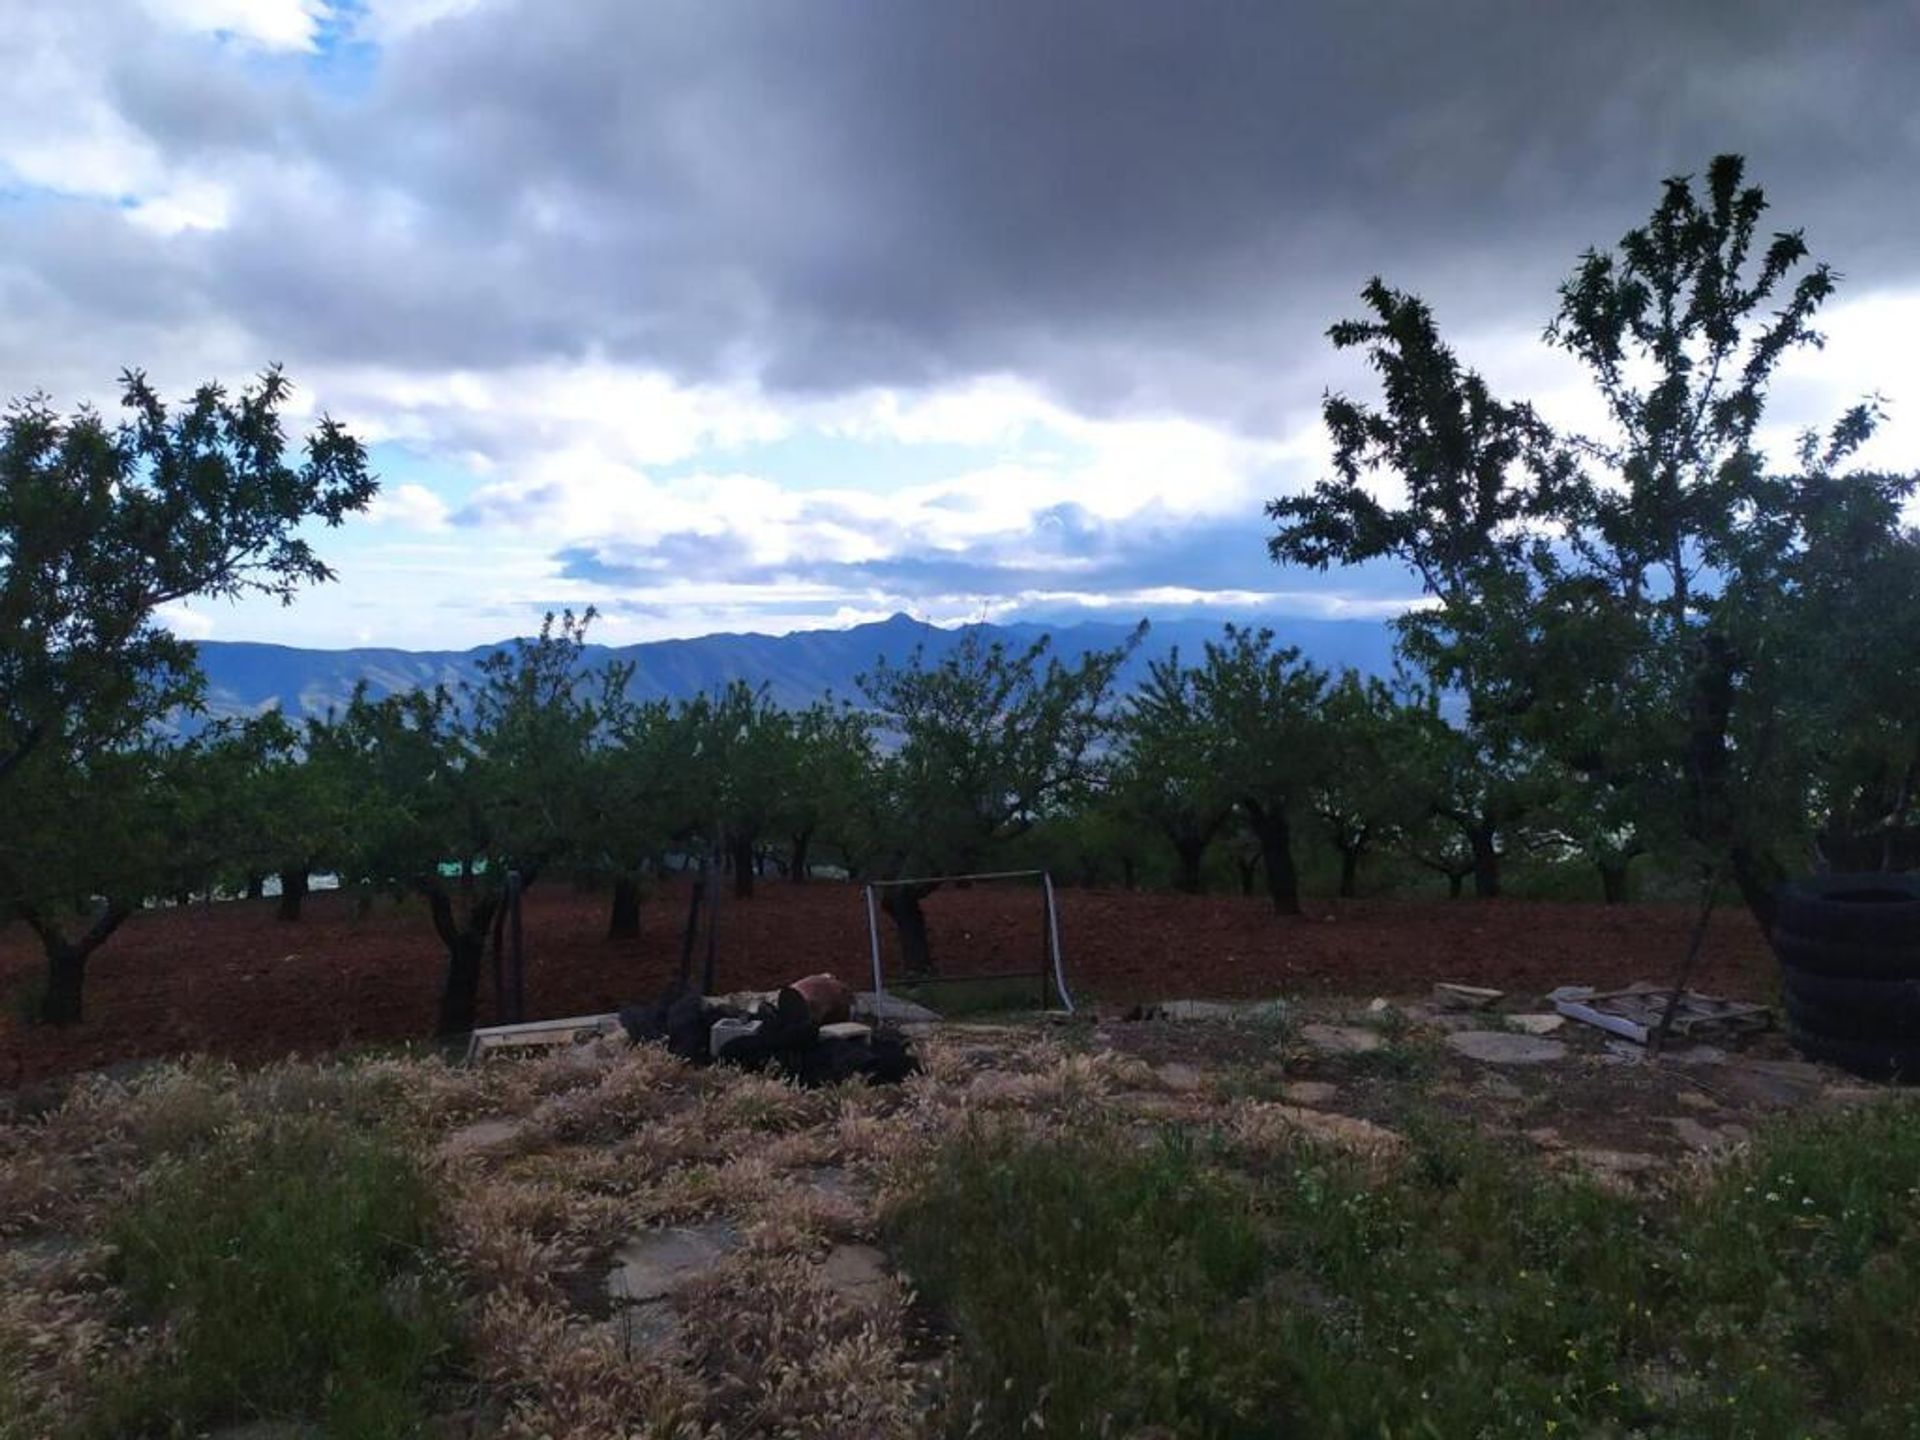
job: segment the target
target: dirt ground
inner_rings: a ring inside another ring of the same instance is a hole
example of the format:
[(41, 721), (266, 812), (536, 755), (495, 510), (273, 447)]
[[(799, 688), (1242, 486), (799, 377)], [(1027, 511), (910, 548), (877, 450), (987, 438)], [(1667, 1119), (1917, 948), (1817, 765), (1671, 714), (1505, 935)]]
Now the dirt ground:
[[(1278, 920), (1262, 899), (1061, 889), (1059, 934), (1076, 997), (1103, 1011), (1157, 998), (1293, 995), (1420, 995), (1440, 979), (1539, 993), (1562, 983), (1608, 985), (1667, 976), (1683, 950), (1691, 917), (1684, 908), (1530, 902), (1310, 902), (1308, 917)], [(0, 1091), (69, 1071), (196, 1051), (248, 1061), (428, 1036), (445, 959), (420, 904), (379, 899), (363, 917), (351, 895), (319, 893), (297, 925), (276, 922), (273, 901), (202, 904), (138, 914), (92, 960), (85, 1023), (67, 1031), (25, 1026), (10, 1005), (0, 1017)], [(527, 897), (528, 1014), (534, 1017), (603, 1012), (659, 992), (676, 966), (687, 903), (682, 887), (663, 887), (646, 900), (639, 941), (605, 940), (607, 897), (546, 885)], [(766, 986), (821, 969), (860, 983), (871, 970), (864, 904), (857, 885), (765, 883), (752, 901), (722, 900), (718, 932), (719, 988)], [(927, 902), (935, 955), (953, 973), (1033, 968), (1043, 947), (1038, 893), (1030, 887), (994, 886), (942, 890)], [(1763, 937), (1743, 911), (1728, 908), (1715, 917), (1696, 985), (1725, 994), (1767, 1000), (1776, 982)], [(32, 937), (18, 925), (0, 933), (0, 990), (12, 991), (43, 964)]]

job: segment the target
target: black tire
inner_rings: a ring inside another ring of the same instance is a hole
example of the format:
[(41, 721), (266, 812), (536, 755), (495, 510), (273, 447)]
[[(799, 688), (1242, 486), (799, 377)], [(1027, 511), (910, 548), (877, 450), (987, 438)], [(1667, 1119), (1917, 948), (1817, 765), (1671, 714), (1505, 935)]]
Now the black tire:
[(1920, 979), (1920, 876), (1904, 874), (1820, 875), (1784, 887), (1770, 942), (1785, 968), (1808, 975), (1889, 982)]
[(1920, 875), (1901, 873), (1815, 875), (1786, 885), (1780, 894), (1774, 929), (1804, 941), (1833, 942), (1874, 947), (1902, 944), (1920, 950)]
[(1885, 1082), (1890, 1081), (1920, 1082), (1920, 1041), (1900, 1042), (1895, 1041), (1847, 1039), (1806, 1031), (1797, 1026), (1790, 1026), (1790, 1037), (1796, 1048), (1808, 1058), (1826, 1062), (1868, 1079)]
[(1777, 926), (1771, 937), (1772, 948), (1785, 968), (1809, 975), (1888, 982), (1920, 978), (1920, 943), (1884, 943), (1878, 944), (1830, 939), (1813, 939)]
[(1920, 1044), (1920, 980), (1879, 980), (1835, 977), (1786, 966), (1783, 972), (1783, 995), (1788, 1016), (1800, 1028), (1833, 1038)]

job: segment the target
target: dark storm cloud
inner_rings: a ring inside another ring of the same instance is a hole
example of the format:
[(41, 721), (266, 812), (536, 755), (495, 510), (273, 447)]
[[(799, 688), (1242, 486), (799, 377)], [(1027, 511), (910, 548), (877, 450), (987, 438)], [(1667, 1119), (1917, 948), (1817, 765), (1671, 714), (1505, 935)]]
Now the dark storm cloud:
[(880, 592), (900, 600), (934, 600), (958, 596), (1050, 592), (1092, 594), (1172, 589), (1262, 593), (1313, 587), (1357, 600), (1406, 602), (1416, 598), (1419, 588), (1398, 565), (1368, 565), (1341, 571), (1332, 585), (1310, 583), (1300, 571), (1277, 571), (1267, 556), (1263, 532), (1241, 516), (1207, 522), (1168, 516), (1150, 507), (1120, 523), (1105, 521), (1069, 503), (1042, 511), (1029, 533), (969, 544), (965, 550), (896, 545), (882, 558), (853, 561), (795, 559), (777, 563), (759, 562), (735, 535), (674, 532), (646, 545), (617, 540), (567, 546), (553, 556), (560, 577), (618, 591), (643, 590), (665, 578), (742, 586), (799, 582), (819, 584), (852, 594)]
[[(1889, 285), (1915, 278), (1920, 163), (1920, 29), (1908, 0), (1807, 5), (1800, 0), (1463, 0), (1275, 5), (1212, 0), (985, 0), (953, 5), (824, 0), (803, 4), (528, 3), (482, 5), (404, 36), (378, 58), (368, 85), (326, 94), (276, 74), (208, 86), (174, 53), (113, 67), (121, 109), (168, 155), (221, 158), (238, 190), (227, 229), (137, 240), (174, 306), (235, 322), (282, 354), (434, 370), (589, 357), (662, 367), (688, 380), (748, 373), (803, 393), (1012, 371), (1093, 413), (1172, 408), (1265, 431), (1332, 372), (1321, 334), (1373, 271), (1434, 296), (1453, 324), (1543, 323), (1557, 282), (1584, 244), (1609, 242), (1650, 208), (1660, 176), (1742, 149), (1790, 222), (1857, 280)], [(89, 284), (129, 272), (112, 239), (83, 234), (9, 253), (83, 314)]]

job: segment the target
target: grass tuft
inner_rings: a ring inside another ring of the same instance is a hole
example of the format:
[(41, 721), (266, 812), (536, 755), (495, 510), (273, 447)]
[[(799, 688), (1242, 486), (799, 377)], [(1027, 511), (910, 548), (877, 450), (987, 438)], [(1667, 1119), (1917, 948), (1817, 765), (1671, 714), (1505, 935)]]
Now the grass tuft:
[(202, 1153), (159, 1166), (110, 1228), (128, 1301), (139, 1318), (166, 1331), (166, 1363), (141, 1366), (117, 1377), (95, 1405), (90, 1427), (94, 1434), (119, 1435), (259, 1418), (318, 1420), (330, 1434), (374, 1437), (417, 1433), (425, 1417), (427, 1388), (452, 1357), (456, 1339), (451, 1299), (423, 1258), (434, 1217), (427, 1183), (404, 1153), (387, 1140), (321, 1116), (279, 1117), (223, 1133)]

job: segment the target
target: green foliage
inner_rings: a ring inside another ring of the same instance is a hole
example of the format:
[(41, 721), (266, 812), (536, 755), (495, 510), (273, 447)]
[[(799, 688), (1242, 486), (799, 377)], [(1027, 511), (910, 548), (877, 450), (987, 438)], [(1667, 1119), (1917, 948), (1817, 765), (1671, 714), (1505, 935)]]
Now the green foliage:
[(1428, 710), (1402, 701), (1386, 683), (1348, 670), (1324, 693), (1319, 719), (1323, 730), (1324, 759), (1307, 784), (1307, 803), (1325, 838), (1342, 857), (1341, 895), (1356, 894), (1359, 860), (1428, 817), (1435, 803), (1423, 747), (1431, 728)]
[(1920, 1376), (1902, 1360), (1920, 1340), (1920, 1132), (1911, 1107), (1890, 1105), (1791, 1124), (1763, 1138), (1751, 1154), (1654, 1206), (1580, 1180), (1554, 1179), (1439, 1120), (1415, 1132), (1413, 1152), (1391, 1178), (1305, 1148), (1279, 1157), (1173, 1135), (1156, 1148), (1115, 1132), (1043, 1140), (1011, 1131), (976, 1131), (950, 1143), (889, 1216), (899, 1255), (960, 1341), (946, 1420), (952, 1433), (1159, 1434), (1182, 1437), (1613, 1434), (1673, 1437), (1909, 1436), (1920, 1417)]
[(280, 414), (292, 386), (276, 368), (235, 397), (209, 384), (171, 413), (137, 371), (122, 377), (128, 421), (115, 429), (90, 410), (64, 419), (40, 396), (15, 403), (0, 430), (0, 779), (40, 746), (94, 748), (133, 740), (167, 709), (194, 699), (198, 681), (190, 649), (154, 622), (158, 607), (184, 598), (262, 592), (290, 599), (299, 587), (331, 576), (297, 527), (311, 518), (332, 526), (368, 503), (376, 489), (359, 442), (324, 417), (307, 441), (305, 462), (289, 466)]
[(1104, 710), (1118, 668), (1144, 629), (1124, 648), (1088, 654), (1073, 668), (1051, 655), (1046, 638), (1017, 653), (972, 631), (934, 665), (918, 650), (905, 667), (883, 661), (859, 680), (879, 730), (898, 738), (898, 748), (879, 764), (881, 851), (891, 873), (952, 872), (979, 868), (1003, 843), (1024, 833), (1044, 815), (1084, 802), (1095, 780), (1095, 748), (1107, 725)]
[(152, 1174), (117, 1222), (113, 1234), (129, 1302), (144, 1321), (174, 1328), (174, 1345), (165, 1363), (115, 1377), (95, 1404), (89, 1433), (121, 1435), (263, 1417), (319, 1420), (330, 1434), (395, 1437), (420, 1433), (428, 1385), (451, 1364), (457, 1342), (451, 1298), (425, 1261), (435, 1217), (427, 1183), (408, 1158), (391, 1141), (317, 1117), (285, 1118), (222, 1133), (201, 1153), (168, 1162)]
[(368, 503), (376, 489), (359, 442), (325, 417), (307, 439), (305, 461), (290, 465), (280, 416), (291, 386), (276, 368), (236, 397), (211, 384), (170, 412), (138, 372), (122, 377), (127, 421), (116, 428), (88, 409), (63, 418), (40, 396), (14, 404), (0, 427), (0, 780), (11, 839), (0, 845), (0, 911), (27, 920), (49, 955), (48, 1018), (67, 1021), (81, 1018), (81, 966), (145, 894), (181, 883), (205, 857), (176, 844), (195, 833), (186, 815), (216, 756), (204, 747), (164, 754), (156, 732), (167, 712), (197, 703), (201, 683), (191, 648), (157, 623), (159, 607), (191, 597), (267, 593), (289, 601), (301, 586), (331, 578), (299, 527), (311, 519), (333, 526)]
[[(1335, 346), (1362, 348), (1383, 382), (1380, 408), (1335, 395), (1324, 408), (1336, 445), (1335, 474), (1309, 494), (1272, 503), (1274, 558), (1319, 567), (1391, 556), (1415, 568), (1436, 603), (1402, 622), (1405, 652), (1437, 682), (1465, 695), (1468, 737), (1499, 766), (1528, 746), (1588, 784), (1575, 803), (1588, 829), (1617, 833), (1622, 812), (1658, 834), (1684, 833), (1707, 861), (1728, 867), (1763, 916), (1784, 855), (1806, 838), (1810, 797), (1839, 758), (1821, 752), (1836, 720), (1861, 720), (1858, 697), (1879, 689), (1911, 697), (1911, 665), (1884, 644), (1859, 657), (1870, 674), (1825, 687), (1813, 614), (1849, 588), (1892, 594), (1910, 572), (1897, 514), (1913, 477), (1836, 472), (1873, 432), (1879, 412), (1865, 402), (1801, 445), (1798, 474), (1770, 474), (1756, 442), (1772, 377), (1783, 356), (1820, 340), (1812, 322), (1835, 282), (1794, 231), (1757, 239), (1766, 202), (1735, 156), (1719, 156), (1698, 191), (1690, 178), (1669, 180), (1653, 216), (1610, 252), (1589, 252), (1566, 285), (1547, 338), (1582, 363), (1609, 422), (1595, 435), (1556, 436), (1529, 407), (1502, 401), (1443, 344), (1424, 304), (1375, 280), (1364, 293), (1373, 318), (1333, 327)], [(1910, 773), (1912, 732), (1902, 726), (1888, 767), (1865, 767), (1897, 802), (1912, 789), (1889, 777)], [(1402, 482), (1405, 502), (1382, 502), (1368, 483), (1381, 470)]]
[(1151, 664), (1145, 681), (1126, 699), (1118, 729), (1122, 752), (1113, 777), (1111, 791), (1116, 812), (1155, 831), (1175, 851), (1180, 888), (1196, 893), (1203, 888), (1204, 853), (1228, 821), (1236, 798), (1228, 774), (1217, 767), (1216, 741), (1202, 703), (1199, 671), (1181, 665), (1178, 649)]

